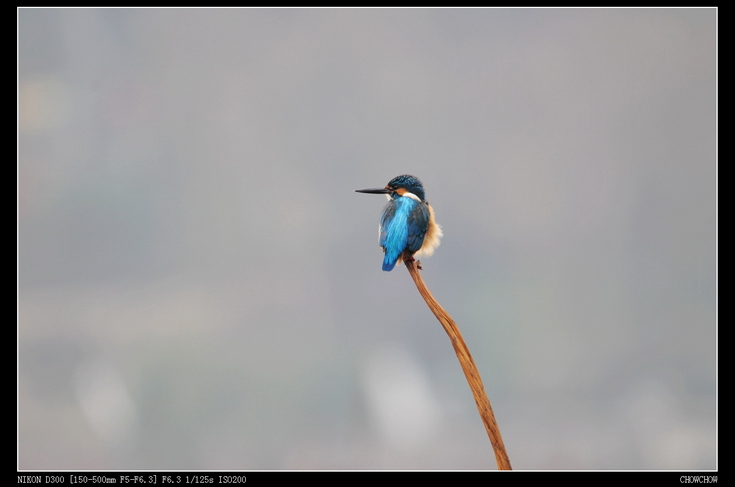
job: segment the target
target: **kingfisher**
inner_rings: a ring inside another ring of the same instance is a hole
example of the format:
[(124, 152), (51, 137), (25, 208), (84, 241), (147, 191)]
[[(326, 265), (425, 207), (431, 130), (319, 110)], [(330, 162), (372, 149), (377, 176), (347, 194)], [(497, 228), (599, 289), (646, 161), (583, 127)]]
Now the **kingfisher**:
[(391, 271), (399, 260), (413, 260), (414, 256), (418, 257), (431, 256), (438, 245), (443, 234), (441, 228), (435, 221), (434, 211), (425, 198), (425, 192), (421, 181), (415, 176), (404, 174), (394, 178), (383, 188), (374, 188), (355, 190), (356, 192), (387, 195), (388, 202), (384, 209), (380, 220), (379, 231), (379, 245), (383, 248), (384, 256), (382, 267), (383, 271)]

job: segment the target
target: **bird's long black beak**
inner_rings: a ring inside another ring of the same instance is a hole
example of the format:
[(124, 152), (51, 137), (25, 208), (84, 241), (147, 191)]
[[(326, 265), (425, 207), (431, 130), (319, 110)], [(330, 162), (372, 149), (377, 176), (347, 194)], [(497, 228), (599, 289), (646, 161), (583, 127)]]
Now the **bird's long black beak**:
[(387, 194), (391, 191), (385, 188), (369, 188), (367, 189), (359, 189), (354, 191), (357, 192), (375, 194)]

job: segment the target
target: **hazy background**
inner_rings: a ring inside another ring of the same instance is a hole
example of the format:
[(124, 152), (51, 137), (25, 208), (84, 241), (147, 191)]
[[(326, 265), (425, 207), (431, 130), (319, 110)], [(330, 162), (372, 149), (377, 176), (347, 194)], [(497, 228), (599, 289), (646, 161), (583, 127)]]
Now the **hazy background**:
[(403, 266), (383, 273), (376, 228), (385, 197), (353, 193), (356, 188), (380, 187), (402, 172), (421, 177), (446, 237), (433, 257), (424, 260), (424, 278), (439, 301), (456, 319), (479, 366), (515, 469), (716, 469), (716, 9), (19, 9), (18, 318), (18, 466), (28, 469), (495, 469), (495, 459), (466, 382), (445, 332), (424, 304)]

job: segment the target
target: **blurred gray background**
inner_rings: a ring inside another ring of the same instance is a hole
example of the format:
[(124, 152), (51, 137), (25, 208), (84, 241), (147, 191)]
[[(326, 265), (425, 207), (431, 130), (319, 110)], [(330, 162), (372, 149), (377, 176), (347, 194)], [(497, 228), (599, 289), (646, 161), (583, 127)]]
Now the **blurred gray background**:
[(376, 225), (386, 198), (354, 193), (356, 188), (381, 187), (398, 174), (420, 176), (446, 235), (434, 256), (423, 260), (425, 281), (459, 325), (480, 369), (515, 469), (716, 469), (716, 9), (22, 9), (18, 10), (19, 92), (18, 237), (18, 466), (22, 469), (495, 469), (492, 450), (451, 345), (402, 266), (383, 273)]

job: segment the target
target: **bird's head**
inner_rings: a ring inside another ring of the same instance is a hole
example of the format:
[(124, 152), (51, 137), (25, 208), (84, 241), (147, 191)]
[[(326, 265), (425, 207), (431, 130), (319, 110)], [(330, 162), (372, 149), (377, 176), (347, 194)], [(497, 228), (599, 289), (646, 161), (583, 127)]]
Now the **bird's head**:
[(383, 188), (355, 190), (357, 192), (377, 194), (386, 194), (390, 198), (397, 198), (402, 196), (409, 197), (423, 201), (425, 200), (425, 194), (423, 186), (420, 180), (414, 176), (405, 174), (395, 177)]

